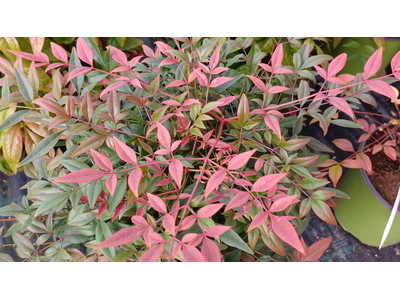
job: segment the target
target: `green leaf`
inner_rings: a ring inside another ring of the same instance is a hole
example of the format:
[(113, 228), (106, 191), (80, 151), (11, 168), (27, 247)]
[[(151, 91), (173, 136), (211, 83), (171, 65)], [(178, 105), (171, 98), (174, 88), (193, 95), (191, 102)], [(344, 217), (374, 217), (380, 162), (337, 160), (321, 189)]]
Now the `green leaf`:
[[(112, 235), (112, 233), (110, 229), (107, 224), (103, 221), (99, 220), (99, 221), (96, 228), (96, 240), (97, 244), (101, 243)], [(111, 260), (114, 258), (115, 254), (115, 249), (114, 247), (111, 247), (107, 248), (103, 248), (99, 250), (107, 257), (107, 258)]]
[(45, 138), (36, 145), (31, 152), (23, 161), (19, 163), (18, 167), (20, 167), (28, 163), (33, 161), (49, 152), (56, 144), (61, 136), (63, 132), (62, 130), (61, 132), (55, 133)]
[(90, 183), (87, 187), (87, 192), (88, 200), (90, 208), (94, 209), (93, 208), (95, 204), (103, 189), (102, 184), (100, 180), (95, 180), (95, 181)]
[(74, 210), (77, 210), (78, 205), (82, 196), (82, 191), (80, 189), (72, 192), (70, 196), (70, 201), (72, 206)]
[(1, 131), (5, 130), (14, 125), (18, 123), (23, 120), (30, 111), (31, 110), (20, 110), (22, 111), (18, 111), (9, 116), (0, 126), (0, 131)]
[(5, 253), (0, 253), (0, 262), (14, 262), (14, 261), (11, 256)]
[[(75, 88), (75, 89), (79, 95), (83, 83), (84, 77), (84, 75), (80, 75), (72, 79), (71, 81)], [(77, 55), (77, 53), (74, 46), (74, 48), (72, 50), (70, 59), (69, 64), (75, 66), (81, 66), (81, 63)], [(77, 67), (72, 67), (70, 66), (68, 70), (69, 74), (70, 73)]]
[(101, 147), (107, 137), (99, 135), (95, 135), (91, 137), (87, 139), (86, 139), (82, 142), (80, 144), (71, 155), (71, 157), (77, 156), (84, 153), (89, 151), (91, 149), (95, 150), (100, 147)]
[(14, 242), (17, 246), (21, 250), (25, 252), (34, 252), (35, 250), (35, 249), (31, 241), (26, 237), (18, 233), (14, 232), (12, 235), (12, 238)]
[(12, 216), (23, 213), (27, 210), (14, 203), (11, 204), (0, 208), (0, 216)]
[(33, 89), (27, 78), (25, 76), (17, 67), (14, 67), (16, 77), (19, 89), (24, 98), (30, 102), (32, 102), (34, 96)]
[(4, 78), (2, 90), (2, 98), (6, 105), (7, 107), (9, 104), (9, 96), (10, 92), (9, 91), (8, 78), (6, 75)]
[(312, 177), (312, 176), (306, 168), (300, 165), (290, 165), (291, 169), (298, 174), (304, 177)]
[(160, 83), (160, 74), (158, 74), (151, 83), (150, 86), (150, 91), (153, 95), (158, 91)]
[(74, 172), (79, 170), (91, 168), (88, 165), (82, 162), (74, 160), (64, 159), (66, 160), (61, 160), (60, 163), (66, 167), (69, 171)]
[(332, 59), (332, 56), (323, 54), (325, 55), (318, 55), (310, 57), (305, 61), (301, 68), (301, 69), (305, 69), (306, 68), (311, 67), (314, 65), (319, 65), (324, 63)]
[(216, 107), (222, 104), (223, 102), (218, 101), (214, 101), (209, 103), (204, 106), (201, 112), (202, 114), (206, 113)]
[(320, 179), (309, 177), (307, 177), (300, 181), (299, 184), (300, 186), (306, 189), (315, 189), (315, 188), (323, 186), (329, 183), (328, 181)]
[(231, 80), (217, 87), (216, 88), (218, 92), (219, 93), (220, 93), (225, 90), (227, 89), (234, 84), (240, 79), (245, 76), (243, 75), (245, 74), (242, 74), (235, 76), (234, 79)]
[(92, 37), (82, 37), (82, 38), (88, 45), (92, 51), (93, 53), (93, 59), (103, 66), (107, 69), (107, 68), (102, 59), (101, 54), (97, 45), (96, 44), (96, 43)]
[[(134, 252), (123, 252), (117, 255), (113, 258), (112, 262), (125, 262), (135, 254)], [(1, 261), (1, 256), (0, 258), (0, 263)]]
[(26, 227), (28, 231), (35, 233), (48, 233), (49, 231), (47, 227), (40, 221), (37, 219), (32, 219), (34, 220), (30, 221), (31, 216), (29, 215), (19, 214), (15, 216), (15, 217), (20, 224), (25, 226), (26, 224), (30, 222), (32, 224), (30, 224)]
[(243, 93), (240, 100), (238, 108), (238, 119), (242, 126), (248, 120), (250, 112), (248, 100), (245, 94)]
[(165, 51), (169, 53), (170, 53), (175, 56), (181, 60), (182, 60), (189, 63), (189, 62), (188, 58), (186, 54), (178, 50), (173, 49), (171, 50)]
[(331, 120), (328, 122), (338, 126), (352, 128), (363, 128), (360, 124), (356, 123), (354, 123), (354, 121), (345, 120), (341, 119), (334, 119), (336, 120)]
[(117, 183), (115, 191), (113, 196), (108, 198), (109, 210), (110, 211), (112, 212), (120, 203), (124, 197), (127, 190), (127, 176), (123, 177), (125, 178), (120, 179)]
[(87, 212), (89, 213), (84, 213), (77, 216), (70, 220), (69, 219), (68, 225), (73, 226), (81, 226), (85, 225), (89, 223), (96, 218), (97, 214), (93, 212)]
[(63, 192), (51, 196), (43, 203), (40, 206), (36, 211), (35, 213), (35, 217), (36, 217), (40, 214), (56, 207), (61, 205), (62, 203), (67, 201), (71, 193), (72, 192)]
[(248, 246), (241, 238), (236, 232), (231, 229), (230, 229), (224, 233), (220, 236), (220, 239), (226, 244), (232, 247), (234, 247), (244, 251), (248, 253), (253, 254), (253, 252)]

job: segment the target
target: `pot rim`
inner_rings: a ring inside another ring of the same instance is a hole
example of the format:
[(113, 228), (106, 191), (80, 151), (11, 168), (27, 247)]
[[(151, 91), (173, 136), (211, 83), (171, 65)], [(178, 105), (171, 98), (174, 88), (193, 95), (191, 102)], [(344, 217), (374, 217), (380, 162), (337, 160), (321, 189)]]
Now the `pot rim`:
[[(391, 211), (392, 211), (393, 207), (385, 198), (381, 196), (381, 195), (376, 189), (369, 178), (369, 177), (366, 171), (362, 168), (360, 170), (363, 177), (367, 185), (373, 193), (383, 205)], [(366, 145), (367, 139), (360, 144), (360, 150), (363, 151), (364, 149), (365, 143)], [(398, 216), (400, 216), (400, 212), (398, 209), (396, 212), (397, 217)], [(375, 131), (376, 132), (380, 128), (382, 127), (378, 127)]]

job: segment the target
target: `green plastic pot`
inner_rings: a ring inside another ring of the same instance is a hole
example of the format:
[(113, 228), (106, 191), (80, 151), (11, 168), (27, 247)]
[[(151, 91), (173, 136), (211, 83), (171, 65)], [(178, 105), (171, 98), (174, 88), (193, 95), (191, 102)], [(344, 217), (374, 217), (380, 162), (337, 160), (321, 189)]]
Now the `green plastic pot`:
[[(364, 72), (364, 65), (368, 59), (378, 48), (372, 37), (345, 37), (334, 50), (331, 42), (330, 47), (330, 53), (326, 47), (325, 53), (335, 57), (343, 53), (347, 53), (347, 59), (346, 64), (339, 74), (343, 74), (343, 73), (355, 75)], [(389, 65), (392, 58), (400, 49), (400, 39), (396, 38), (386, 38), (386, 42), (385, 49), (382, 55), (382, 66), (376, 74), (380, 74)]]
[[(338, 206), (334, 210), (335, 215), (339, 223), (343, 229), (351, 234), (364, 244), (372, 246), (379, 247), (383, 234), (385, 228), (391, 213), (392, 207), (379, 193), (372, 184), (365, 170), (361, 169), (349, 169), (342, 178), (339, 183), (338, 188), (342, 191), (349, 195), (351, 199), (334, 199)], [(396, 215), (389, 234), (383, 246), (393, 245), (400, 242), (400, 214), (398, 210)], [(361, 148), (366, 144), (363, 141)]]

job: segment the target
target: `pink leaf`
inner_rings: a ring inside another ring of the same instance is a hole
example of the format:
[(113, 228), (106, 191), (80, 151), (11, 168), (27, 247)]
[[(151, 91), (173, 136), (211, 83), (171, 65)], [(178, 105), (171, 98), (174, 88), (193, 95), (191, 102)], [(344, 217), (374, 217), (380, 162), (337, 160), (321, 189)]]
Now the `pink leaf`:
[(158, 58), (155, 55), (155, 54), (151, 48), (145, 45), (142, 45), (142, 48), (145, 55), (151, 58), (156, 59)]
[(221, 254), (219, 249), (217, 245), (210, 239), (206, 237), (205, 237), (203, 241), (201, 249), (201, 253), (203, 257), (205, 262), (221, 262)]
[(317, 70), (317, 71), (320, 76), (325, 80), (327, 79), (327, 75), (325, 70), (319, 66), (315, 65), (312, 66)]
[(172, 50), (172, 48), (168, 45), (160, 41), (159, 41), (155, 42), (155, 43), (159, 49), (161, 53), (162, 53), (167, 56), (171, 58), (173, 58), (173, 55), (167, 52), (168, 50)]
[(125, 66), (128, 67), (128, 64), (127, 57), (124, 52), (119, 49), (112, 46), (110, 46), (110, 50), (112, 59), (119, 63), (120, 64)]
[(397, 155), (396, 150), (392, 147), (383, 147), (384, 151), (385, 154), (391, 159), (395, 161), (397, 161)]
[(113, 138), (115, 149), (119, 157), (126, 162), (133, 164), (137, 164), (137, 159), (135, 151), (133, 149), (126, 145), (114, 136)]
[(179, 228), (179, 231), (183, 231), (188, 229), (192, 227), (196, 221), (196, 217), (192, 215), (191, 215), (183, 219), (183, 220)]
[(332, 141), (336, 146), (342, 150), (350, 152), (354, 152), (354, 149), (352, 144), (349, 140), (345, 139), (336, 139)]
[(210, 87), (217, 87), (235, 78), (227, 77), (218, 77), (216, 78), (211, 82)]
[(247, 202), (250, 196), (248, 192), (239, 192), (234, 196), (228, 204), (225, 210), (225, 212), (230, 209), (241, 206), (242, 205)]
[(106, 202), (100, 205), (98, 210), (97, 219), (99, 219), (101, 215), (105, 212), (108, 207), (108, 203)]
[(173, 159), (170, 164), (169, 167), (169, 171), (172, 177), (175, 181), (177, 184), (179, 189), (181, 189), (182, 178), (183, 174), (183, 165), (181, 161), (177, 159)]
[(167, 213), (167, 209), (165, 204), (163, 200), (159, 197), (150, 193), (146, 193), (149, 201), (149, 204), (157, 211), (163, 213)]
[(268, 64), (263, 63), (259, 63), (261, 64), (257, 64), (266, 71), (272, 73), (272, 69), (271, 68)]
[(369, 80), (371, 81), (367, 81), (367, 84), (370, 89), (375, 92), (383, 95), (389, 98), (394, 101), (396, 101), (397, 97), (394, 91), (389, 84), (383, 81), (377, 80)]
[(277, 236), (285, 242), (287, 243), (302, 253), (305, 254), (305, 250), (302, 246), (295, 229), (294, 229), (292, 225), (289, 221), (282, 217), (274, 216), (276, 215), (271, 215), (271, 223), (272, 229)]
[(8, 50), (8, 52), (9, 52), (15, 55), (28, 60), (33, 61), (44, 62), (46, 63), (42, 57), (29, 53), (28, 53), (17, 51)]
[(170, 150), (171, 148), (171, 139), (169, 131), (164, 127), (161, 123), (157, 122), (157, 137), (159, 141), (166, 149)]
[(253, 219), (253, 220), (247, 230), (248, 233), (251, 230), (260, 226), (266, 222), (269, 216), (269, 213), (267, 212), (260, 212), (262, 213), (258, 213)]
[(206, 234), (208, 237), (212, 237), (214, 238), (221, 235), (232, 227), (228, 226), (218, 225), (215, 225), (206, 230)]
[(342, 53), (332, 60), (328, 67), (328, 76), (331, 77), (335, 76), (336, 74), (342, 70), (346, 63), (347, 58), (347, 54), (346, 53)]
[(141, 56), (137, 56), (131, 59), (129, 65), (130, 68), (134, 67), (139, 61), (143, 56), (139, 55)]
[(122, 86), (127, 83), (124, 81), (119, 81), (114, 83), (113, 83), (108, 86), (101, 92), (100, 97), (101, 99), (102, 97), (102, 96), (108, 92), (116, 89)]
[(158, 244), (160, 245), (157, 245), (143, 253), (144, 254), (140, 257), (139, 262), (156, 262), (160, 257), (162, 253), (164, 246), (163, 244)]
[(176, 87), (181, 86), (187, 83), (183, 82), (185, 81), (179, 80), (174, 80), (174, 81), (167, 85), (165, 88)]
[(222, 203), (219, 203), (217, 204), (213, 204), (207, 205), (201, 208), (197, 213), (198, 217), (203, 218), (208, 218), (212, 216), (226, 204)]
[(52, 181), (54, 182), (73, 183), (82, 183), (91, 182), (101, 178), (106, 175), (109, 175), (110, 173), (95, 169), (84, 169), (82, 170), (75, 171), (56, 179)]
[(399, 70), (396, 70), (400, 68), (400, 52), (399, 50), (393, 58), (392, 58), (391, 62), (391, 66), (392, 72), (394, 72), (398, 71)]
[(283, 57), (283, 48), (282, 44), (278, 44), (271, 58), (271, 62), (273, 70), (274, 70), (282, 63)]
[(162, 103), (169, 106), (181, 106), (181, 105), (178, 101), (174, 100), (167, 100), (163, 102)]
[(114, 211), (114, 213), (112, 218), (112, 222), (114, 222), (114, 220), (118, 218), (123, 212), (126, 207), (126, 201), (123, 201), (119, 204), (118, 204)]
[(278, 174), (272, 174), (264, 176), (258, 179), (254, 184), (252, 190), (252, 192), (264, 192), (270, 189), (275, 187), (282, 178), (283, 178), (289, 173), (280, 173)]
[(138, 167), (136, 167), (134, 171), (130, 173), (130, 174), (128, 177), (128, 184), (130, 188), (134, 194), (137, 198), (139, 197), (138, 190), (140, 183), (140, 182), (142, 175), (142, 170)]
[(182, 253), (184, 258), (186, 262), (204, 262), (204, 259), (200, 251), (195, 247), (189, 245), (183, 244), (182, 247)]
[(250, 78), (255, 85), (264, 92), (267, 93), (267, 91), (264, 83), (259, 79), (253, 76), (247, 75), (245, 75), (249, 78)]
[(136, 224), (135, 225), (147, 227), (149, 225), (144, 217), (136, 215), (132, 216), (131, 219), (132, 223)]
[(145, 228), (141, 227), (136, 227), (135, 226), (131, 227), (125, 228), (117, 232), (101, 243), (92, 249), (94, 250), (111, 247), (118, 246), (119, 246), (130, 243), (137, 239), (144, 232)]
[(294, 73), (294, 72), (288, 69), (284, 68), (279, 68), (273, 73), (277, 74), (281, 74)]
[(354, 160), (348, 159), (341, 161), (341, 165), (347, 168), (356, 168), (354, 169), (362, 168), (363, 166), (363, 164), (359, 161), (355, 159)]
[(291, 196), (287, 196), (279, 199), (274, 202), (270, 208), (269, 212), (278, 212), (283, 210), (287, 208), (291, 204), (299, 202), (299, 200), (295, 199), (299, 196), (297, 195), (293, 195)]
[(88, 45), (82, 38), (78, 38), (77, 43), (77, 53), (79, 58), (86, 63), (93, 67), (93, 53), (89, 46)]
[(366, 63), (364, 67), (364, 79), (367, 79), (378, 72), (381, 66), (382, 62), (382, 47), (381, 47), (373, 53)]
[(97, 166), (105, 170), (109, 171), (113, 171), (113, 166), (109, 158), (103, 155), (92, 149), (90, 149), (91, 152), (93, 156), (93, 158)]
[(194, 71), (199, 82), (202, 86), (207, 86), (208, 84), (208, 80), (206, 76), (197, 69), (194, 69)]
[(106, 181), (106, 186), (109, 191), (111, 196), (113, 196), (117, 183), (117, 178), (115, 174), (112, 174)]
[(33, 51), (36, 56), (38, 53), (39, 51), (40, 53), (42, 49), (45, 41), (45, 38), (43, 37), (29, 37), (29, 38), (31, 45)]
[(56, 44), (52, 42), (50, 42), (51, 46), (51, 49), (54, 56), (58, 59), (62, 61), (67, 64), (68, 64), (68, 56), (66, 52), (63, 48)]
[(353, 120), (354, 118), (354, 114), (352, 109), (348, 103), (347, 102), (347, 101), (342, 98), (336, 97), (329, 97), (331, 104), (351, 117)]
[(223, 181), (225, 177), (225, 171), (221, 170), (216, 172), (210, 177), (210, 178), (207, 183), (205, 190), (205, 198), (209, 197), (208, 196), (213, 190), (218, 188), (219, 186)]
[(335, 83), (344, 85), (345, 84), (340, 78), (336, 77), (329, 77), (327, 80), (327, 81)]
[(91, 67), (77, 67), (69, 73), (67, 81), (71, 81), (70, 80), (81, 75), (89, 73), (92, 69)]
[(281, 139), (281, 131), (280, 127), (279, 122), (276, 117), (275, 117), (271, 115), (266, 115), (264, 119), (264, 120), (266, 124), (273, 132), (277, 134), (279, 139)]
[(268, 89), (267, 93), (272, 94), (280, 93), (287, 90), (291, 90), (289, 88), (281, 86), (274, 86), (269, 89)]
[(229, 69), (230, 68), (222, 67), (218, 67), (214, 69), (211, 73), (211, 74), (216, 75), (221, 73)]
[(65, 66), (64, 65), (63, 63), (53, 63), (51, 64), (46, 68), (45, 73), (49, 72), (48, 71), (61, 66)]
[(242, 167), (247, 164), (247, 163), (252, 156), (258, 149), (253, 149), (255, 150), (248, 151), (237, 155), (231, 159), (228, 166), (228, 170), (233, 170), (238, 169)]
[(164, 217), (163, 222), (163, 224), (162, 222), (164, 228), (172, 235), (176, 234), (175, 233), (175, 219), (172, 215), (168, 214)]
[(324, 239), (320, 240), (309, 247), (306, 257), (301, 261), (305, 262), (318, 262), (320, 258), (324, 253), (329, 246), (332, 240), (332, 236), (329, 237)]
[(210, 70), (214, 70), (216, 66), (217, 66), (219, 61), (220, 51), (221, 45), (217, 47), (217, 48), (211, 57), (209, 63)]

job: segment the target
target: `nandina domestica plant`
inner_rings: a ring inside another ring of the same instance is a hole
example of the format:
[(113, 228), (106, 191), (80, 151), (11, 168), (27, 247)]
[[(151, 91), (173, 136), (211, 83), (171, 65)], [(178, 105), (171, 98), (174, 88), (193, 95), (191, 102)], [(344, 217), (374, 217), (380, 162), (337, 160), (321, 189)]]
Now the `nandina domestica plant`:
[[(26, 185), (28, 191), (22, 206), (10, 205), (0, 209), (0, 215), (14, 215), (17, 221), (5, 234), (13, 237), (19, 256), (28, 261), (261, 261), (280, 260), (317, 261), (329, 245), (331, 238), (324, 239), (309, 247), (298, 237), (308, 223), (310, 210), (327, 223), (337, 225), (331, 209), (335, 204), (331, 197), (348, 197), (337, 189), (327, 187), (326, 173), (317, 168), (327, 162), (332, 150), (314, 138), (300, 134), (310, 117), (318, 122), (325, 134), (330, 125), (358, 127), (350, 101), (353, 96), (363, 99), (371, 82), (385, 82), (379, 79), (370, 80), (378, 62), (368, 67), (363, 76), (337, 75), (346, 63), (346, 54), (333, 59), (328, 55), (310, 55), (310, 45), (305, 42), (293, 56), (294, 67), (282, 65), (284, 45), (278, 42), (272, 55), (264, 58), (263, 62), (252, 66), (254, 73), (240, 78), (229, 77), (229, 65), (236, 56), (230, 54), (233, 45), (242, 49), (242, 56), (248, 59), (246, 49), (252, 45), (252, 39), (225, 40), (198, 38), (173, 38), (169, 44), (157, 41), (155, 51), (143, 45), (144, 57), (134, 57), (128, 61), (126, 54), (111, 45), (107, 49), (107, 67), (100, 65), (97, 45), (79, 38), (70, 55), (59, 45), (51, 43), (52, 53), (60, 62), (50, 63), (40, 51), (35, 54), (12, 51), (20, 59), (39, 62), (34, 68), (45, 68), (45, 73), (52, 73), (52, 92), (35, 92), (18, 63), (8, 63), (0, 71), (7, 75), (3, 82), (3, 98), (5, 110), (16, 107), (17, 112), (3, 122), (0, 126), (15, 127), (14, 134), (20, 134), (20, 123), (28, 119), (43, 130), (55, 131), (40, 141), (32, 140), (32, 149), (19, 164), (28, 176), (35, 178)], [(17, 87), (25, 102), (17, 106), (7, 100), (10, 86)], [(72, 245), (85, 244), (86, 254)], [(319, 85), (316, 79), (317, 74), (324, 79)], [(365, 87), (355, 94), (354, 89), (359, 86)], [(329, 106), (322, 112), (321, 105)]]

